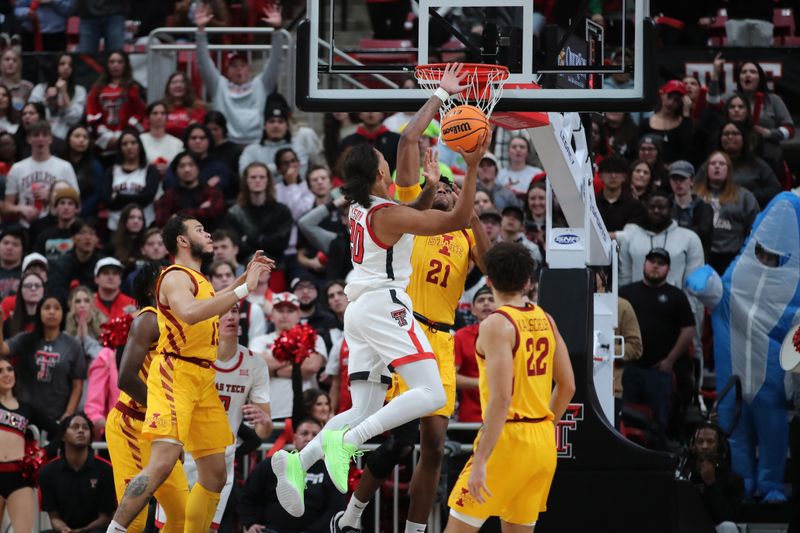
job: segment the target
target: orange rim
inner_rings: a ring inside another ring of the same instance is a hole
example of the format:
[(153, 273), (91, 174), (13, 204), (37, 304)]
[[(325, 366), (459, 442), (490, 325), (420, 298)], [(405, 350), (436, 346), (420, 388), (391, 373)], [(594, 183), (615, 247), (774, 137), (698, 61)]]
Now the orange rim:
[[(502, 65), (463, 63), (463, 68), (470, 72), (474, 80), (480, 85), (486, 84), (490, 78), (495, 81), (503, 81), (507, 79), (509, 75), (508, 68)], [(429, 79), (438, 79), (441, 75), (448, 63), (433, 63), (431, 64), (418, 65), (415, 70), (416, 78), (423, 77)], [(419, 73), (424, 73), (421, 77)]]

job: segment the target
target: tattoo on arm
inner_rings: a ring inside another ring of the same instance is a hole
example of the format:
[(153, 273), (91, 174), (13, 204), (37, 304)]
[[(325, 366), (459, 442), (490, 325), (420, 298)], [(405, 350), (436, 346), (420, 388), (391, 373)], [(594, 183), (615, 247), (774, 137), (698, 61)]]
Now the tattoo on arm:
[(125, 496), (136, 497), (140, 496), (146, 492), (149, 481), (148, 476), (140, 474), (133, 479), (129, 484), (125, 492)]

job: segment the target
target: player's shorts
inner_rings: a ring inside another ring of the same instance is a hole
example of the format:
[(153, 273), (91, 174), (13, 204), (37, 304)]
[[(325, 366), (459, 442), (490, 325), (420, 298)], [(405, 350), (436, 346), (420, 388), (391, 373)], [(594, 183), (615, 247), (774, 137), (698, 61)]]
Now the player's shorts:
[[(456, 482), (448, 501), (449, 507), (458, 514), (482, 521), (492, 516), (497, 516), (508, 523), (526, 525), (536, 523), (540, 512), (544, 512), (557, 461), (554, 424), (548, 420), (538, 422), (507, 422), (485, 468), (487, 472), (486, 484), (492, 495), (481, 505), (470, 496), (467, 483), (470, 475), (473, 458), (469, 459)], [(480, 431), (475, 442), (475, 449), (481, 437)]]
[(436, 359), (431, 346), (420, 325), (413, 316), (410, 297), (401, 289), (378, 289), (360, 295), (356, 301), (349, 304), (345, 312), (344, 323), (344, 331), (349, 350), (348, 368), (350, 381), (363, 380), (391, 385), (392, 381), (389, 367), (396, 368), (402, 365), (425, 359)]
[[(149, 460), (151, 442), (142, 436), (143, 415), (139, 419), (139, 413), (130, 409), (125, 409), (124, 405), (120, 408), (116, 407), (109, 412), (106, 423), (105, 431), (109, 454), (113, 467), (113, 473), (117, 500), (120, 501), (130, 481), (142, 471), (143, 467), (147, 465)], [(175, 501), (178, 494), (182, 491), (188, 498), (188, 485), (184, 471), (180, 464), (176, 464), (169, 476), (155, 492), (156, 500), (162, 494), (169, 492), (171, 500)], [(144, 530), (147, 512), (146, 508), (142, 511), (141, 522), (141, 529), (137, 529), (134, 525), (136, 521), (127, 529), (132, 532)], [(164, 523), (167, 515), (164, 514)], [(125, 410), (124, 414), (120, 409)]]
[[(425, 416), (439, 416), (450, 417), (454, 411), (456, 395), (456, 378), (454, 348), (454, 338), (450, 332), (436, 329), (419, 323), (433, 349), (447, 400), (445, 406)], [(400, 375), (394, 373), (392, 386), (387, 393), (387, 401), (408, 390), (408, 387)]]
[[(232, 488), (234, 480), (234, 464), (236, 444), (232, 444), (225, 449), (225, 456), (227, 476), (226, 482), (221, 492), (219, 502), (211, 525), (211, 529), (218, 529), (220, 525)], [(186, 453), (183, 468), (190, 487), (194, 485), (197, 481), (197, 468), (196, 463), (191, 454)], [(160, 505), (157, 509), (156, 520), (156, 525), (163, 524), (166, 517)]]
[(234, 442), (225, 411), (215, 386), (215, 371), (211, 365), (205, 366), (169, 355), (158, 354), (152, 361), (147, 383), (148, 393), (147, 412), (142, 432), (145, 437), (151, 440), (170, 440), (180, 442), (187, 451), (193, 454), (196, 459), (216, 453), (223, 453), (226, 447)]

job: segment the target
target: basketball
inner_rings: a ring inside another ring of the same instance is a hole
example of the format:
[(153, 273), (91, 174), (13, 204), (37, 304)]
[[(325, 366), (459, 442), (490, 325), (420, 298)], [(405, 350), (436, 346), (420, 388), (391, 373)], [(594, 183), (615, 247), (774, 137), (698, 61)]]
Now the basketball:
[(483, 134), (488, 131), (489, 127), (488, 119), (481, 109), (472, 105), (459, 105), (448, 112), (441, 118), (441, 137), (447, 146), (456, 151), (459, 147), (465, 152), (472, 152), (477, 148)]

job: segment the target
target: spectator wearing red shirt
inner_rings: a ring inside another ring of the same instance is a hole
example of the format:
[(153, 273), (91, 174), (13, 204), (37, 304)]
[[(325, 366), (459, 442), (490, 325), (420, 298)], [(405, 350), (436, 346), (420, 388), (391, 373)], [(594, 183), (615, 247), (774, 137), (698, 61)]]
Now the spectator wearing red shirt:
[(471, 313), (477, 318), (478, 323), (463, 327), (456, 332), (454, 342), (456, 373), (456, 386), (459, 400), (458, 417), (458, 422), (482, 422), (482, 417), (479, 392), (479, 373), (475, 353), (475, 344), (481, 322), (495, 311), (496, 307), (492, 291), (488, 286), (484, 285), (474, 294)]
[(205, 104), (195, 96), (193, 88), (185, 73), (178, 71), (172, 74), (168, 79), (165, 87), (163, 100), (167, 110), (166, 125), (166, 132), (179, 139), (183, 139), (186, 128), (193, 123), (203, 124), (207, 109)]
[(97, 261), (94, 271), (96, 285), (98, 289), (95, 298), (95, 307), (109, 320), (123, 316), (136, 310), (136, 304), (134, 299), (122, 293), (120, 289), (122, 280), (123, 266), (118, 260), (112, 257), (107, 257)]

